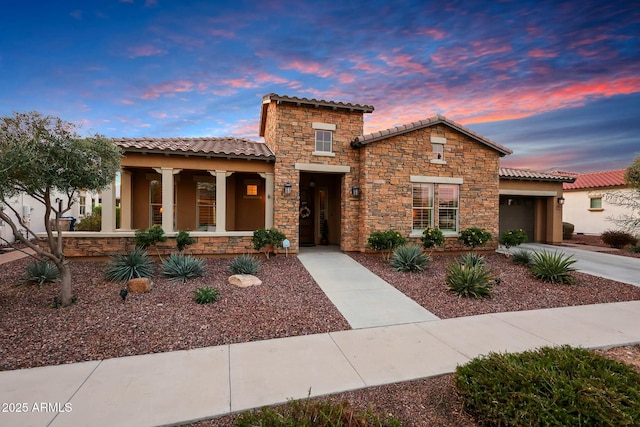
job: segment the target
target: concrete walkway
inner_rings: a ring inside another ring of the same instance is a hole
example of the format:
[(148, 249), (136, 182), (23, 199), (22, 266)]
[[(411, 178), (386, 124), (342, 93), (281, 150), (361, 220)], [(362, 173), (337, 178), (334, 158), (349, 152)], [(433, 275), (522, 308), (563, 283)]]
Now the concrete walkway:
[(414, 301), (348, 256), (340, 251), (337, 246), (320, 246), (311, 248), (301, 248), (297, 257), (330, 300), (337, 308), (345, 318), (353, 329), (366, 328), (438, 320), (437, 316), (428, 311)]
[(568, 255), (572, 255), (577, 261), (574, 266), (579, 271), (584, 273), (638, 286), (640, 286), (640, 258), (636, 258), (585, 250), (569, 246), (562, 246), (531, 243), (525, 243), (516, 248), (510, 248), (509, 251), (513, 252), (519, 249), (534, 250), (559, 251)]
[[(309, 392), (316, 396), (449, 373), (476, 356), (493, 351), (516, 352), (548, 345), (567, 344), (592, 348), (640, 343), (640, 301), (504, 313), (336, 332), (171, 352), (21, 370), (0, 372), (0, 400), (9, 412), (0, 412), (0, 425), (18, 427), (152, 426), (171, 425), (287, 401), (291, 398), (305, 398)], [(25, 411), (17, 413), (15, 404)]]

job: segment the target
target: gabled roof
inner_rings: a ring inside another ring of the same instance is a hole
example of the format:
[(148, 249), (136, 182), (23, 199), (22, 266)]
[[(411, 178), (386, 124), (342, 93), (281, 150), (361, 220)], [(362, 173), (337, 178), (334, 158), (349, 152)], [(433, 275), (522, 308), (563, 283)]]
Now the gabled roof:
[(354, 147), (360, 147), (376, 141), (383, 140), (395, 136), (432, 126), (440, 124), (444, 124), (499, 152), (501, 156), (512, 154), (511, 150), (497, 143), (492, 141), (469, 129), (441, 115), (437, 115), (427, 119), (396, 127), (356, 137), (350, 144)]
[(247, 139), (230, 137), (174, 138), (146, 138), (113, 138), (114, 143), (127, 152), (174, 154), (190, 156), (251, 159), (269, 161), (275, 161), (275, 155), (265, 143)]
[(624, 177), (626, 169), (621, 169), (619, 170), (606, 171), (580, 174), (576, 174), (576, 180), (572, 183), (567, 183), (562, 186), (564, 190), (586, 189), (593, 188), (618, 187), (627, 185)]
[(567, 174), (539, 172), (526, 169), (505, 168), (501, 167), (499, 171), (499, 178), (502, 180), (513, 180), (532, 181), (555, 182), (571, 183), (575, 181), (576, 177)]
[(364, 113), (370, 113), (374, 111), (374, 107), (371, 105), (358, 104), (343, 102), (332, 101), (309, 98), (302, 98), (293, 96), (279, 95), (274, 93), (270, 93), (262, 97), (262, 106), (260, 128), (259, 136), (264, 136), (266, 121), (267, 108), (270, 103), (274, 101), (281, 103), (288, 103), (308, 106), (329, 108), (334, 110), (339, 109)]

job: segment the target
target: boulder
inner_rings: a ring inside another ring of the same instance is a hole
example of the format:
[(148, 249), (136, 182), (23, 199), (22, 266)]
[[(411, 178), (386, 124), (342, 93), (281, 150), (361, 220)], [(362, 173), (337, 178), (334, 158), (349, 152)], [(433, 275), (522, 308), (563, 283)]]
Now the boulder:
[(147, 292), (151, 291), (152, 287), (152, 282), (150, 278), (135, 278), (130, 280), (126, 283), (126, 287), (129, 292)]
[(240, 287), (245, 288), (247, 287), (261, 285), (262, 281), (255, 276), (246, 274), (238, 274), (230, 276), (228, 280), (230, 284)]

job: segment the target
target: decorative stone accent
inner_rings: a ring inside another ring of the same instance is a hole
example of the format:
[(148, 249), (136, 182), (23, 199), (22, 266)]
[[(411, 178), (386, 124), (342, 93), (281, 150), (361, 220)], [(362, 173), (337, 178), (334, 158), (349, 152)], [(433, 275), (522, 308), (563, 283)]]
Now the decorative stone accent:
[(228, 280), (230, 284), (243, 288), (254, 286), (262, 285), (262, 281), (255, 276), (246, 274), (239, 274), (230, 276)]
[(135, 278), (128, 281), (126, 285), (127, 290), (130, 292), (140, 293), (147, 292), (151, 291), (152, 287), (152, 283), (151, 279), (147, 278)]

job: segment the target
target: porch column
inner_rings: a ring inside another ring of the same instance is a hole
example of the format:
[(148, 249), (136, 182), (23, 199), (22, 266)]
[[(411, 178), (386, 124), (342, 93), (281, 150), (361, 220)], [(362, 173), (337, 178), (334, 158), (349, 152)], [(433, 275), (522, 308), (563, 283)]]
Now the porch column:
[(115, 189), (116, 187), (114, 180), (107, 188), (102, 191), (101, 232), (111, 232), (115, 231), (115, 217), (116, 195)]
[(182, 169), (177, 169), (162, 167), (160, 171), (162, 178), (162, 227), (166, 234), (174, 231), (173, 225), (174, 209), (174, 181), (173, 176), (181, 172)]
[(209, 170), (209, 173), (216, 177), (216, 232), (226, 232), (226, 177), (231, 175), (234, 172), (228, 172), (224, 170)]
[(121, 169), (120, 180), (120, 229), (129, 230), (131, 229), (132, 211), (132, 172)]
[(274, 193), (274, 173), (259, 173), (260, 176), (265, 179), (265, 193), (266, 197), (265, 206), (265, 228), (268, 229), (273, 228), (274, 206), (273, 191)]

